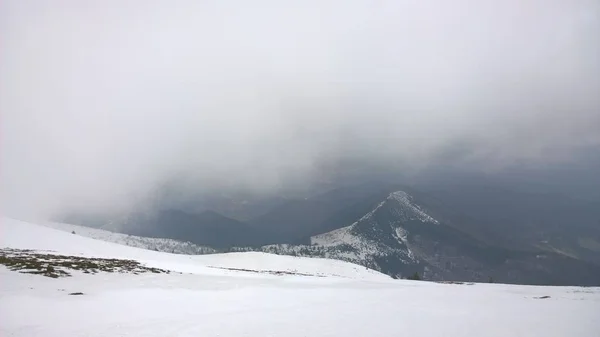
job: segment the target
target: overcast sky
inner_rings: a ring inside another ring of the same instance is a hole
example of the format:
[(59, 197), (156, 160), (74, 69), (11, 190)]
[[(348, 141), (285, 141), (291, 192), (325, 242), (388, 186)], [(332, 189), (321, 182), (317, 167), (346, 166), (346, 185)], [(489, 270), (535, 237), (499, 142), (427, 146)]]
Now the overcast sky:
[(600, 2), (596, 0), (562, 0), (300, 1), (172, 1), (6, 0), (0, 2), (0, 57), (1, 179), (2, 207), (15, 212), (48, 212), (67, 206), (123, 207), (152, 193), (165, 182), (183, 179), (197, 189), (230, 186), (270, 192), (283, 185), (314, 182), (355, 163), (417, 171), (433, 163), (499, 170), (517, 163), (567, 163), (578, 148), (598, 148), (600, 142)]

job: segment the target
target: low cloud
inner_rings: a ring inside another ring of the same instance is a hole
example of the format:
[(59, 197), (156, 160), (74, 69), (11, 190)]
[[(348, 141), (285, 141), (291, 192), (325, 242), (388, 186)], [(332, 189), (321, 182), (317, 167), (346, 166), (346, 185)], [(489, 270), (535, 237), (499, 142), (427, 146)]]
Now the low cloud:
[(596, 1), (533, 0), (529, 1), (309, 1), (208, 2), (186, 1), (4, 1), (0, 6), (0, 87), (2, 207), (13, 212), (49, 213), (66, 208), (126, 208), (152, 195), (168, 182), (178, 181), (195, 190), (241, 189), (267, 193), (321, 181), (360, 165), (410, 171), (433, 165), (460, 165), (498, 170), (518, 162), (548, 163), (569, 161), (574, 150), (600, 146), (600, 4)]

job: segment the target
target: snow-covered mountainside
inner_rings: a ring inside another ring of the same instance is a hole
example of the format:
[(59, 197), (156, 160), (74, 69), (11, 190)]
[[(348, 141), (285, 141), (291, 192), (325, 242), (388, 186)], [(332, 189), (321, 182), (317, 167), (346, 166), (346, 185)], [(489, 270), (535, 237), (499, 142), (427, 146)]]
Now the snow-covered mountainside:
[(429, 280), (452, 280), (485, 282), (491, 280), (509, 283), (520, 283), (558, 285), (600, 285), (600, 267), (559, 254), (529, 251), (517, 251), (487, 244), (450, 225), (441, 218), (434, 216), (431, 210), (424, 206), (407, 192), (401, 190), (389, 194), (356, 222), (329, 232), (310, 237), (310, 245), (271, 245), (262, 247), (262, 251), (279, 254), (332, 258), (363, 265), (395, 277), (406, 277), (417, 273)]
[(217, 253), (217, 250), (209, 247), (196, 245), (190, 242), (185, 242), (171, 239), (159, 238), (153, 238), (137, 236), (113, 232), (105, 230), (76, 225), (52, 222), (42, 224), (45, 226), (87, 237), (134, 247), (164, 252), (179, 254), (185, 254), (196, 255)]
[[(439, 221), (430, 215), (413, 201), (413, 197), (403, 191), (392, 192), (372, 210), (366, 214), (353, 224), (322, 234), (311, 237), (311, 245), (271, 245), (263, 247), (264, 251), (282, 254), (288, 254), (304, 256), (318, 256), (349, 261), (387, 272), (394, 276), (404, 276), (417, 270), (419, 261), (409, 247), (408, 232), (402, 225), (408, 222), (417, 222), (438, 225)], [(393, 270), (387, 270), (383, 264), (391, 262), (398, 267)]]
[[(401, 262), (405, 264), (410, 264), (418, 262), (407, 244), (407, 231), (400, 225), (408, 221), (419, 221), (425, 223), (439, 224), (440, 223), (424, 211), (412, 201), (412, 197), (403, 191), (397, 191), (392, 193), (383, 201), (372, 210), (352, 225), (319, 235), (311, 237), (311, 245), (319, 247), (330, 247), (334, 257), (338, 251), (340, 256), (344, 256), (351, 260), (364, 260), (371, 256), (384, 256), (397, 255)], [(387, 222), (388, 228), (378, 228), (380, 219), (382, 213), (387, 213), (391, 216)], [(390, 234), (394, 240), (392, 244), (381, 235)], [(351, 247), (350, 252), (345, 249)]]
[(140, 249), (98, 240), (43, 226), (0, 217), (0, 336), (13, 336), (198, 336), (396, 336), (400, 334), (431, 336), (509, 336), (516, 335), (552, 337), (568, 336), (595, 337), (600, 328), (597, 314), (600, 310), (600, 288), (514, 286), (495, 284), (443, 284), (392, 279), (379, 273), (344, 262), (324, 259), (311, 259), (256, 253), (219, 254), (196, 256), (172, 254)]

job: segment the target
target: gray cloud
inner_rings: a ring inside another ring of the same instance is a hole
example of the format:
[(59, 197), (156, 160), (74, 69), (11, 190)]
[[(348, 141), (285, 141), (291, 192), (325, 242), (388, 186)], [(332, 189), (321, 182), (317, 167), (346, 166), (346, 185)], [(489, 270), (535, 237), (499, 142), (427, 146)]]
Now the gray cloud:
[(366, 163), (371, 167), (401, 167), (408, 171), (442, 163), (498, 169), (519, 162), (552, 162), (569, 160), (571, 151), (600, 145), (600, 5), (596, 0), (460, 1), (253, 1), (209, 2), (187, 1), (60, 1), (4, 1), (0, 6), (0, 43), (1, 175), (3, 207), (17, 211), (52, 211), (62, 207), (125, 207), (155, 191), (164, 182), (179, 178), (195, 188), (235, 187), (267, 192), (315, 181), (345, 169), (341, 163)]

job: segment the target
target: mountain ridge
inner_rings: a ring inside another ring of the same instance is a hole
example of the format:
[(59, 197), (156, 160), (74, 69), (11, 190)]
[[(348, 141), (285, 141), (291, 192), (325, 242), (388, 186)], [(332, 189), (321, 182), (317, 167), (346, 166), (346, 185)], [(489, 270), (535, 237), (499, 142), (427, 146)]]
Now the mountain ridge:
[[(401, 184), (374, 184), (353, 186), (336, 189), (304, 199), (294, 200), (276, 206), (265, 214), (272, 217), (270, 223), (262, 224), (258, 221), (249, 224), (228, 218), (214, 211), (206, 211), (196, 214), (175, 210), (162, 210), (154, 216), (135, 214), (122, 223), (129, 228), (127, 234), (175, 239), (213, 248), (219, 251), (260, 251), (285, 255), (333, 258), (351, 262), (375, 269), (395, 277), (403, 277), (418, 272), (425, 278), (434, 280), (483, 281), (490, 279), (511, 283), (554, 284), (600, 284), (600, 265), (593, 262), (600, 257), (600, 250), (595, 251), (596, 242), (593, 235), (586, 237), (574, 252), (570, 247), (571, 242), (552, 238), (546, 242), (522, 236), (519, 230), (523, 228), (523, 233), (533, 233), (534, 227), (520, 227), (519, 222), (512, 226), (505, 226), (507, 233), (497, 234), (503, 229), (490, 227), (472, 208), (478, 204), (470, 201), (471, 207), (457, 207), (442, 194), (431, 194)], [(481, 203), (486, 201), (485, 195), (480, 195)], [(516, 235), (519, 240), (511, 239), (510, 235)], [(545, 229), (540, 227), (539, 232), (544, 233)]]
[(404, 191), (396, 191), (391, 193), (373, 209), (351, 225), (311, 237), (310, 245), (273, 245), (262, 247), (263, 251), (303, 256), (316, 256), (340, 259), (364, 265), (395, 277), (405, 277), (417, 271), (429, 279), (486, 281), (490, 278), (509, 283), (566, 284), (573, 282), (588, 285), (600, 283), (600, 267), (558, 254), (539, 250), (536, 252), (512, 250), (498, 246), (490, 245), (438, 220), (429, 214), (427, 210), (416, 203), (411, 195)]

